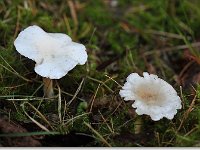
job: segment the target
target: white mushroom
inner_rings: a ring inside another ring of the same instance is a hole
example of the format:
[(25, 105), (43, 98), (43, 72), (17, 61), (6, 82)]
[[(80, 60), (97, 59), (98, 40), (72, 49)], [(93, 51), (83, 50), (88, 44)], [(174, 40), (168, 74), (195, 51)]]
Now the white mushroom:
[(78, 64), (82, 65), (86, 63), (87, 59), (87, 55), (85, 46), (81, 44), (73, 42), (69, 36), (65, 34), (59, 33), (48, 33), (39, 27), (35, 25), (27, 28), (21, 32), (20, 32), (18, 36), (14, 42), (16, 49), (20, 54), (31, 59), (36, 62), (35, 68), (35, 72), (43, 77), (44, 77), (44, 85), (45, 97), (49, 97), (53, 96), (53, 91), (52, 80), (50, 79), (59, 79), (64, 76)]
[(151, 119), (155, 121), (157, 121), (164, 117), (168, 118), (169, 119), (173, 119), (174, 115), (177, 113), (177, 109), (181, 109), (181, 100), (174, 88), (169, 84), (165, 81), (159, 78), (158, 77), (157, 75), (149, 74), (145, 71), (143, 74), (144, 77), (139, 76), (137, 73), (133, 73), (128, 76), (126, 80), (128, 81), (124, 84), (124, 85), (120, 91), (120, 96), (124, 98), (125, 101), (131, 100), (135, 101), (131, 107), (136, 108), (136, 113), (139, 115), (144, 115), (142, 114), (150, 115)]

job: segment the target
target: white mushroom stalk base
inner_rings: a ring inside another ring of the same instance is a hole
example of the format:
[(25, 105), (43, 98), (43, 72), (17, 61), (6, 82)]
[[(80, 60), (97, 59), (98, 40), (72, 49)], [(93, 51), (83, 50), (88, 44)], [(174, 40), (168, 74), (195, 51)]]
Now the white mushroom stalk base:
[(43, 88), (44, 92), (44, 96), (47, 98), (51, 98), (54, 97), (53, 82), (53, 80), (52, 79), (43, 77), (43, 84), (44, 84)]

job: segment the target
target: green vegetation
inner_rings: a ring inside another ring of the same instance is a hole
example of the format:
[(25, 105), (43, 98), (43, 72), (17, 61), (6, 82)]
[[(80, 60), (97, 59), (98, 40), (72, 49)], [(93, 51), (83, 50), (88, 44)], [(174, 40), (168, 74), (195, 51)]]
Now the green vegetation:
[[(43, 138), (47, 135), (65, 135), (72, 133), (85, 135), (85, 137), (93, 137), (93, 139), (78, 146), (196, 146), (200, 146), (200, 88), (199, 84), (200, 68), (199, 42), (200, 34), (200, 0), (153, 0), (149, 1), (145, 0), (118, 0), (118, 6), (111, 6), (109, 0), (78, 0), (74, 1), (58, 0), (55, 1), (51, 0), (0, 0), (0, 117), (4, 117), (25, 127), (28, 123), (32, 126), (27, 129), (29, 133), (14, 133), (9, 136), (16, 136), (45, 135)], [(55, 90), (57, 97), (54, 99), (43, 99), (42, 78), (34, 72), (34, 62), (20, 55), (15, 49), (13, 43), (19, 32), (23, 29), (34, 24), (38, 25), (48, 32), (60, 32), (65, 33), (71, 36), (73, 40), (84, 44), (87, 48), (87, 52), (89, 57), (86, 65), (76, 67), (61, 79), (56, 81), (59, 86), (55, 85)], [(137, 116), (131, 106), (131, 102), (126, 102), (121, 99), (118, 93), (126, 78), (130, 73), (135, 72), (140, 74), (145, 71), (156, 74), (171, 84), (177, 91), (182, 100), (183, 109), (179, 110), (173, 120), (163, 119), (155, 122), (151, 120), (149, 116)], [(58, 104), (59, 96), (61, 96), (61, 110), (58, 109)], [(7, 135), (0, 133), (0, 139)]]

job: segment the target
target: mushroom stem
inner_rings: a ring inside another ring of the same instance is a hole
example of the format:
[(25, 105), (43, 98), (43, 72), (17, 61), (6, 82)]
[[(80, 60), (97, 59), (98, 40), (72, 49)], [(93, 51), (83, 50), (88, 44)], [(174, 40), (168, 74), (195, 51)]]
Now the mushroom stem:
[(53, 80), (52, 80), (48, 78), (43, 77), (43, 81), (44, 87), (43, 88), (44, 92), (44, 96), (47, 98), (50, 98), (54, 96), (53, 85)]
[(136, 134), (137, 134), (141, 133), (141, 129), (143, 124), (143, 120), (139, 117), (135, 119), (137, 120), (134, 122), (135, 129), (134, 127), (135, 133)]

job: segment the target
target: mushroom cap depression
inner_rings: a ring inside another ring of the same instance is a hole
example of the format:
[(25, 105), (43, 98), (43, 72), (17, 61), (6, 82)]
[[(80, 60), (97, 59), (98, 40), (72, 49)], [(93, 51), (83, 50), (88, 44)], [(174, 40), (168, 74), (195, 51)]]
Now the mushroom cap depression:
[(59, 79), (64, 76), (78, 64), (82, 65), (86, 63), (87, 59), (87, 54), (85, 46), (82, 44), (77, 43), (72, 41), (72, 40), (68, 35), (60, 33), (48, 33), (39, 27), (35, 25), (27, 28), (21, 32), (20, 32), (18, 36), (14, 42), (16, 49), (20, 54), (31, 59), (36, 62), (35, 68), (35, 72), (40, 75), (47, 78), (54, 79)]

